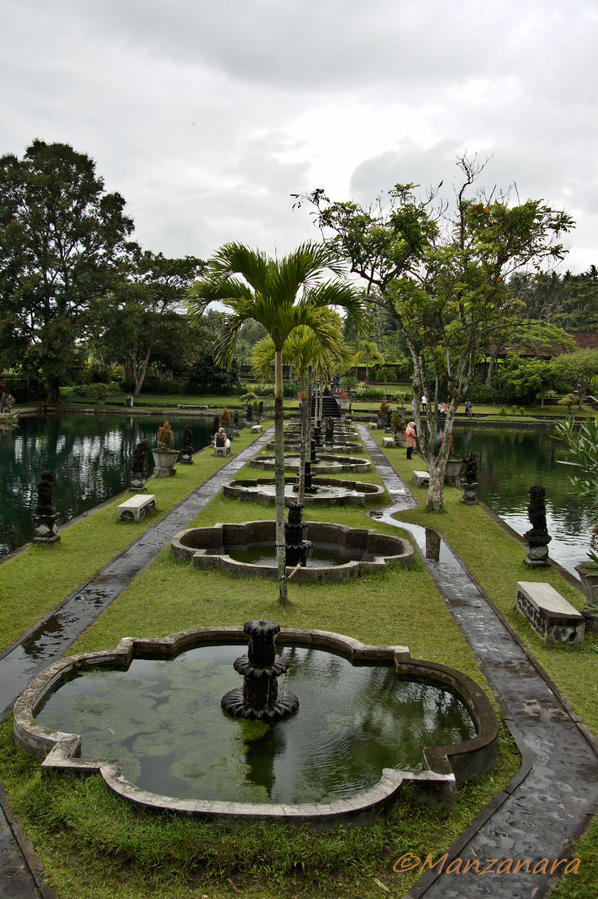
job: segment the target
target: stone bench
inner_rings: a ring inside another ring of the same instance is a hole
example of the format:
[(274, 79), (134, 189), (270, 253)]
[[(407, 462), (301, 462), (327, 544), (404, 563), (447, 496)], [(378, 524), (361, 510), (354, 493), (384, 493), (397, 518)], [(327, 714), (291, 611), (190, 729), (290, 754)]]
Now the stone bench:
[(413, 481), (417, 486), (426, 487), (429, 485), (429, 474), (427, 471), (415, 470), (412, 473), (412, 477)]
[(146, 495), (138, 494), (129, 498), (118, 506), (118, 520), (131, 521), (138, 521), (150, 512), (155, 511), (155, 495), (149, 494)]
[(227, 446), (220, 446), (214, 445), (214, 456), (222, 457), (230, 455), (230, 444)]
[(585, 631), (585, 621), (582, 615), (549, 584), (542, 582), (518, 582), (516, 604), (518, 610), (547, 643), (566, 643), (579, 644), (583, 642)]
[(395, 441), (394, 437), (383, 437), (382, 440), (382, 446), (385, 447), (391, 447), (395, 446)]
[(260, 424), (255, 424), (250, 427), (251, 432), (254, 433), (261, 433), (263, 430), (263, 426)]

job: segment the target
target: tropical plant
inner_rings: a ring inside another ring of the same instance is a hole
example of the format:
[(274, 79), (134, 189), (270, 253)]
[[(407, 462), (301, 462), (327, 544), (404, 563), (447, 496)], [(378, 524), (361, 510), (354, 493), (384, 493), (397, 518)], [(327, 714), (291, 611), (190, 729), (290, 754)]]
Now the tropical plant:
[(157, 435), (157, 449), (168, 450), (174, 450), (174, 435), (170, 423), (166, 420), (158, 430)]
[(283, 432), (283, 399), (282, 354), (284, 345), (290, 334), (300, 325), (310, 328), (324, 345), (330, 345), (330, 330), (327, 322), (322, 323), (321, 309), (331, 306), (345, 307), (357, 320), (362, 316), (361, 298), (354, 287), (328, 275), (327, 270), (335, 274), (341, 271), (333, 251), (326, 245), (307, 242), (282, 259), (270, 259), (263, 253), (238, 243), (229, 243), (223, 246), (209, 262), (204, 276), (191, 287), (188, 293), (188, 304), (191, 315), (201, 315), (212, 301), (218, 301), (230, 310), (218, 339), (216, 347), (218, 361), (230, 363), (234, 354), (237, 338), (244, 322), (253, 319), (264, 326), (274, 344), (275, 380), (274, 384), (276, 528), (276, 547), (280, 603), (288, 602), (287, 590), (284, 529), (285, 493)]
[[(334, 373), (342, 373), (350, 367), (352, 360), (352, 350), (343, 339), (343, 323), (341, 317), (330, 308), (322, 308), (320, 312), (320, 325), (322, 329), (329, 327), (329, 339), (324, 342), (308, 326), (298, 326), (289, 336), (283, 348), (283, 360), (290, 363), (296, 370), (300, 376), (301, 422), (300, 462), (297, 497), (299, 502), (303, 502), (305, 482), (305, 466), (311, 433), (310, 425), (311, 421), (312, 391), (314, 380), (328, 381)], [(274, 357), (274, 343), (270, 337), (265, 337), (254, 346), (252, 357), (253, 370), (257, 377), (269, 377), (271, 364)]]
[(578, 425), (571, 421), (557, 423), (555, 430), (557, 439), (563, 443), (569, 452), (572, 461), (579, 466), (581, 473), (570, 477), (571, 483), (581, 496), (589, 496), (594, 508), (593, 519), (594, 525), (590, 536), (589, 565), (598, 571), (598, 419), (589, 419)]
[(367, 386), (369, 379), (369, 368), (371, 364), (377, 362), (383, 364), (385, 360), (375, 341), (362, 340), (358, 346), (358, 350), (355, 354), (353, 360), (355, 364), (365, 364), (365, 382)]

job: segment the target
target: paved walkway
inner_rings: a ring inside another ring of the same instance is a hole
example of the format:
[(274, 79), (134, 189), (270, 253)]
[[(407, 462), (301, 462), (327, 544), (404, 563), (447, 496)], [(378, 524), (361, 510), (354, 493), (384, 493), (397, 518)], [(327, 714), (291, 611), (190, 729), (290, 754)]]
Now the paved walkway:
[[(521, 752), (523, 760), (519, 774), (450, 849), (449, 857), (482, 862), (486, 859), (510, 860), (529, 860), (531, 868), (542, 859), (561, 859), (598, 809), (598, 755), (560, 699), (551, 688), (444, 540), (437, 541), (432, 530), (395, 520), (392, 515), (415, 505), (413, 498), (365, 427), (357, 427), (394, 503), (390, 508), (371, 513), (372, 517), (407, 530), (473, 650)], [(545, 895), (554, 884), (546, 875), (526, 873), (525, 865), (517, 874), (438, 874), (436, 870), (424, 875), (408, 895), (414, 897), (453, 899), (489, 896), (510, 899)]]
[[(449, 850), (449, 857), (473, 860), (529, 860), (531, 866), (541, 858), (556, 859), (564, 857), (569, 846), (598, 808), (598, 757), (566, 709), (447, 545), (430, 529), (396, 521), (391, 514), (415, 506), (415, 501), (365, 428), (357, 427), (393, 501), (393, 506), (370, 514), (409, 531), (428, 569), (475, 652), (524, 758), (520, 773)], [(41, 669), (65, 652), (81, 631), (145, 568), (178, 530), (200, 511), (228, 480), (271, 437), (268, 431), (199, 488), (84, 587), (39, 625), (13, 650), (0, 659), (0, 707), (5, 715), (24, 685)], [(527, 874), (524, 869), (517, 874), (449, 875), (435, 871), (423, 876), (409, 893), (409, 897), (503, 897), (507, 899), (545, 895), (550, 885), (548, 876)], [(0, 898), (52, 896), (33, 876), (5, 817), (0, 815)], [(36, 857), (25, 854), (35, 869)]]

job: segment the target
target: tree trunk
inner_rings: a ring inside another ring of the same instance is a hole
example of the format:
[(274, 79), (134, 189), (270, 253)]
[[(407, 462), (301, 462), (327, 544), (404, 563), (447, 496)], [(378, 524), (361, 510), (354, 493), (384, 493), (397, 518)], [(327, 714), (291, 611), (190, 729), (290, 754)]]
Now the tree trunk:
[(48, 380), (47, 391), (47, 403), (57, 405), (61, 403), (60, 384), (58, 378), (53, 377)]
[(426, 506), (426, 511), (437, 513), (443, 511), (443, 502), (444, 476), (446, 465), (446, 460), (442, 463), (438, 456), (429, 461), (427, 467), (429, 475), (429, 482)]
[(150, 357), (150, 350), (148, 347), (144, 360), (143, 360), (139, 374), (135, 372), (134, 376), (135, 386), (133, 395), (136, 399), (139, 395), (144, 381), (148, 366)]
[(282, 351), (275, 348), (275, 417), (274, 421), (275, 431), (275, 497), (276, 519), (276, 552), (279, 587), (279, 601), (282, 606), (288, 602), (286, 575), (286, 556), (284, 522), (285, 510), (285, 478), (283, 432), (283, 391), (282, 368)]

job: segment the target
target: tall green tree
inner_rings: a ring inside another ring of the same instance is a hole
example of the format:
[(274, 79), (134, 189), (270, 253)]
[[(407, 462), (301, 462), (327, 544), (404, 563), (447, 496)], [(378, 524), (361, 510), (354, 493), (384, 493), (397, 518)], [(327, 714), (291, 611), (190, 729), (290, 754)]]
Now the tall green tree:
[(284, 515), (285, 508), (284, 487), (283, 404), (282, 355), (284, 345), (290, 334), (300, 325), (307, 327), (325, 344), (329, 339), (329, 329), (322, 324), (321, 310), (331, 306), (343, 307), (358, 319), (362, 310), (360, 299), (354, 288), (330, 276), (328, 272), (336, 273), (338, 269), (334, 254), (324, 244), (304, 243), (292, 253), (280, 259), (270, 259), (264, 254), (237, 243), (230, 243), (223, 246), (209, 263), (203, 277), (189, 289), (189, 308), (192, 314), (202, 314), (211, 302), (218, 301), (228, 307), (229, 315), (221, 332), (217, 347), (218, 360), (228, 363), (232, 360), (239, 331), (246, 320), (252, 319), (263, 325), (274, 344), (275, 456), (276, 526), (276, 547), (280, 603), (288, 602), (285, 557)]
[[(371, 302), (384, 307), (394, 318), (412, 359), (414, 392), (428, 398), (425, 421), (416, 405), (415, 413), (421, 451), (429, 471), (428, 510), (442, 511), (444, 475), (457, 404), (465, 399), (479, 356), (508, 327), (514, 328), (522, 315), (522, 304), (505, 289), (506, 278), (522, 267), (540, 264), (543, 259), (561, 258), (565, 252), (559, 238), (574, 225), (570, 216), (534, 200), (511, 207), (506, 197), (494, 194), (490, 201), (473, 188), (482, 167), (474, 160), (463, 158), (458, 161), (462, 179), (453, 206), (436, 204), (434, 194), (418, 195), (413, 184), (397, 185), (390, 191), (387, 205), (375, 204), (368, 209), (351, 202), (331, 202), (321, 189), (299, 200), (311, 204), (318, 227), (331, 230), (330, 244), (365, 282)], [(444, 426), (445, 440), (437, 449), (437, 404), (448, 396), (451, 402)]]
[(564, 385), (572, 386), (577, 394), (579, 408), (583, 408), (583, 404), (591, 378), (598, 375), (598, 350), (588, 349), (582, 349), (574, 352), (566, 353), (551, 359), (551, 367), (554, 377)]
[(353, 360), (356, 365), (365, 364), (365, 383), (367, 384), (369, 380), (369, 368), (371, 364), (376, 363), (382, 364), (385, 360), (383, 355), (379, 350), (377, 343), (375, 341), (361, 340), (358, 345), (358, 350), (355, 354)]
[(205, 262), (195, 257), (169, 258), (146, 251), (135, 245), (127, 265), (123, 267), (120, 281), (108, 298), (100, 298), (97, 302), (98, 309), (96, 319), (107, 358), (122, 364), (124, 377), (133, 387), (133, 396), (139, 396), (152, 357), (169, 331), (174, 331), (183, 308), (187, 289), (202, 272)]
[(103, 180), (96, 175), (94, 161), (63, 143), (48, 144), (36, 139), (21, 159), (9, 154), (0, 158), (0, 292), (3, 308), (3, 343), (18, 354), (22, 370), (40, 372), (46, 383), (48, 399), (56, 403), (60, 398), (60, 386), (74, 362), (77, 344), (86, 334), (90, 304), (93, 298), (105, 293), (112, 283), (112, 277), (127, 254), (127, 240), (134, 222), (124, 214), (125, 200), (117, 193), (106, 193)]

